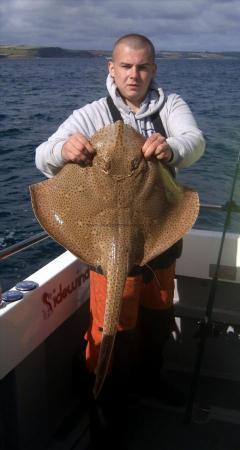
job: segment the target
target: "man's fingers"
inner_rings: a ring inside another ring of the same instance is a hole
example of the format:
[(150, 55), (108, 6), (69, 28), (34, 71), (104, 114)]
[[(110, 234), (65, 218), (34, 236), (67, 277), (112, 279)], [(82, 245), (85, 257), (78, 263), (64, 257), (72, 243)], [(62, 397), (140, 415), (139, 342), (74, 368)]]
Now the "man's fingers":
[(62, 148), (62, 154), (63, 158), (67, 161), (71, 161), (79, 163), (89, 164), (90, 165), (96, 152), (95, 151), (88, 140), (80, 133), (76, 133), (69, 138), (65, 143)]
[(154, 154), (156, 149), (167, 140), (159, 133), (155, 133), (148, 138), (147, 139), (144, 144), (142, 148), (143, 153), (145, 158), (148, 159)]
[(158, 160), (165, 159), (166, 159), (166, 151), (164, 150), (156, 152), (155, 152), (154, 156), (155, 154), (155, 156)]
[(166, 148), (167, 144), (167, 143), (164, 142), (159, 144), (157, 143), (159, 142), (155, 141), (153, 143), (148, 146), (144, 153), (144, 158), (147, 159), (151, 158), (154, 155), (158, 155)]
[(147, 149), (148, 145), (156, 141), (160, 142), (160, 143), (164, 141), (165, 141), (165, 137), (163, 136), (159, 133), (155, 133), (153, 134), (147, 138), (143, 146), (143, 150)]
[[(155, 157), (159, 160), (163, 160), (168, 161), (171, 159), (172, 155), (172, 151), (168, 144), (166, 140), (159, 139), (158, 141), (157, 139), (152, 142), (149, 142), (149, 144), (147, 148), (143, 154), (145, 159), (147, 160), (154, 156)], [(162, 141), (161, 142), (161, 143), (158, 142)]]
[(78, 133), (77, 133), (73, 136), (75, 143), (76, 147), (80, 148), (79, 149), (83, 147), (85, 150), (86, 148), (89, 153), (90, 154), (95, 154), (95, 151), (90, 143), (82, 134)]
[(173, 153), (171, 149), (167, 143), (163, 143), (161, 149), (157, 149), (155, 153), (156, 158), (159, 160), (163, 160), (167, 162), (168, 162), (172, 159), (173, 155)]
[(71, 153), (71, 159), (73, 162), (89, 164), (92, 163), (93, 158), (92, 154), (89, 153), (87, 149), (83, 149), (79, 150), (74, 147), (73, 146)]

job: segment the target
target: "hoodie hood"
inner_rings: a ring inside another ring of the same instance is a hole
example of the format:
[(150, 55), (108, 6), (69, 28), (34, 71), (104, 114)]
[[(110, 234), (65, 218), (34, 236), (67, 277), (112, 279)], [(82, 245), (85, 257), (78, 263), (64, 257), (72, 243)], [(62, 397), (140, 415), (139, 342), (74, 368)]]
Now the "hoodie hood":
[[(135, 114), (135, 118), (140, 120), (146, 118), (150, 116), (161, 109), (164, 103), (164, 94), (162, 89), (158, 87), (155, 81), (153, 80), (150, 85), (149, 91), (148, 91), (147, 95), (141, 104), (139, 111)], [(115, 105), (119, 110), (121, 114), (128, 114), (131, 112), (130, 108), (124, 101), (118, 91), (117, 87), (113, 78), (109, 73), (106, 83), (107, 89)]]

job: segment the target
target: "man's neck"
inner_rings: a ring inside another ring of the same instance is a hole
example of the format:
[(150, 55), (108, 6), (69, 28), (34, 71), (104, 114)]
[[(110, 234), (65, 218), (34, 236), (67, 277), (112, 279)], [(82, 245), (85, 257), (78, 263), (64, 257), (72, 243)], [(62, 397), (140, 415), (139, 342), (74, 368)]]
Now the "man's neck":
[(138, 103), (133, 103), (126, 99), (123, 99), (126, 104), (128, 105), (132, 112), (136, 113), (140, 110), (141, 102), (140, 104)]

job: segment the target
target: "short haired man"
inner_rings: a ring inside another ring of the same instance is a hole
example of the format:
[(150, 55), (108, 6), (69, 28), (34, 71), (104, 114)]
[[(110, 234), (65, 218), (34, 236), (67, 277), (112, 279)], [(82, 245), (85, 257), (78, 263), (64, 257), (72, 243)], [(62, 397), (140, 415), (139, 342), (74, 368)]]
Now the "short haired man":
[[(154, 158), (162, 161), (171, 169), (187, 167), (196, 162), (203, 154), (205, 145), (203, 136), (188, 106), (178, 94), (166, 96), (161, 88), (157, 86), (154, 80), (157, 69), (153, 44), (147, 37), (137, 34), (130, 34), (122, 37), (115, 43), (108, 67), (107, 87), (110, 99), (102, 98), (75, 111), (71, 115), (48, 140), (39, 146), (36, 151), (36, 166), (48, 177), (52, 177), (69, 161), (87, 165), (91, 165), (95, 152), (89, 141), (92, 135), (101, 128), (113, 122), (114, 109), (125, 123), (130, 125), (146, 137), (142, 150), (145, 159)], [(128, 315), (128, 325), (119, 327), (119, 341), (123, 340), (127, 349), (126, 337), (131, 335), (131, 330), (139, 329), (141, 378), (145, 386), (144, 390), (163, 399), (165, 394), (161, 386), (160, 374), (163, 347), (173, 328), (173, 302), (175, 262), (180, 253), (179, 246), (175, 246), (151, 264), (155, 277), (150, 272), (133, 274), (127, 281), (123, 300), (124, 308)], [(99, 323), (103, 323), (104, 305), (106, 290), (106, 280), (101, 274), (90, 271), (90, 306), (93, 317), (86, 337), (87, 341), (86, 354), (87, 365), (91, 373), (95, 371), (101, 338)], [(121, 371), (121, 363), (115, 358), (116, 367)], [(153, 121), (154, 116), (158, 118), (157, 127)], [(134, 297), (134, 302), (129, 302), (129, 296)], [(120, 322), (124, 325), (124, 316)], [(95, 304), (103, 306), (96, 308)], [(130, 306), (135, 305), (132, 311)]]

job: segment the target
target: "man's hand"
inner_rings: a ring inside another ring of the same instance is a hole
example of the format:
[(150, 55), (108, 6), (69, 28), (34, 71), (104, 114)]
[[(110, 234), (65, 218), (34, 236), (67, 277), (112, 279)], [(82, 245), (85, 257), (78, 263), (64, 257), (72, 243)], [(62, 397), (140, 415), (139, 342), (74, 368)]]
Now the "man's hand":
[(90, 143), (85, 136), (80, 133), (76, 133), (69, 138), (64, 144), (62, 148), (62, 157), (66, 162), (70, 161), (78, 163), (81, 163), (85, 165), (91, 165), (95, 152)]
[(143, 146), (142, 151), (145, 159), (149, 159), (153, 156), (155, 156), (158, 160), (162, 160), (166, 162), (170, 161), (172, 159), (173, 153), (170, 147), (166, 141), (166, 138), (164, 137), (159, 133), (154, 133), (154, 134), (147, 138)]

